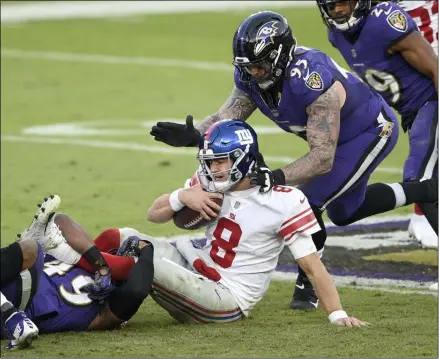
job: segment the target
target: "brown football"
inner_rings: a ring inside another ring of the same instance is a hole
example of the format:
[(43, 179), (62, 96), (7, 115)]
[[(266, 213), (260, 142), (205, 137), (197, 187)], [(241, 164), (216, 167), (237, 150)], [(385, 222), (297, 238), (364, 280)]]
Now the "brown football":
[[(175, 225), (179, 228), (189, 230), (196, 230), (201, 228), (207, 225), (211, 221), (208, 221), (201, 216), (200, 213), (186, 206), (184, 208), (174, 214), (173, 219)], [(212, 200), (220, 206), (222, 206), (223, 198), (219, 199), (220, 198), (215, 198)]]

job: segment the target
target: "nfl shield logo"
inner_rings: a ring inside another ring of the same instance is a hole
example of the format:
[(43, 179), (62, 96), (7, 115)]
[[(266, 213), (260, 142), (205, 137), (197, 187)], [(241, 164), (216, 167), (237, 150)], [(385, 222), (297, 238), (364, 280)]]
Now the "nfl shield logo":
[(351, 52), (353, 58), (356, 58), (357, 56), (355, 49), (352, 49)]

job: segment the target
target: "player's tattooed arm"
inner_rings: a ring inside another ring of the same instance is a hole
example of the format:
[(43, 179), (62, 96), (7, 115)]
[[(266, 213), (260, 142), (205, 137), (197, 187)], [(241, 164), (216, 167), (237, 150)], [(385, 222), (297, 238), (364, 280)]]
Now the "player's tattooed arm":
[(249, 117), (255, 110), (257, 107), (253, 100), (244, 92), (235, 86), (233, 89), (231, 94), (226, 101), (222, 106), (215, 114), (208, 116), (199, 124), (198, 129), (203, 135), (211, 125), (216, 122), (225, 119), (238, 119), (244, 121), (246, 121)]
[(335, 82), (331, 87), (307, 108), (308, 118), (306, 128), (307, 140), (309, 145), (310, 151), (304, 156), (282, 169), (285, 175), (285, 180), (288, 185), (296, 185), (307, 181), (316, 176), (329, 172), (332, 168), (335, 156), (339, 134), (340, 122), (340, 112), (345, 100), (346, 93), (343, 87), (339, 82)]

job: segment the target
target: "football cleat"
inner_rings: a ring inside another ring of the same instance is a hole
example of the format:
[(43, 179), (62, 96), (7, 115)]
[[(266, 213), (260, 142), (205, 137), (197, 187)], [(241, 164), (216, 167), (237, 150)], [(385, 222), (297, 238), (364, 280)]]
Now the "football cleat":
[(412, 238), (421, 244), (423, 248), (427, 248), (438, 249), (438, 237), (432, 228), (428, 221), (424, 215), (415, 214), (412, 215), (408, 229), (408, 233), (410, 238)]
[(290, 309), (295, 309), (299, 310), (308, 309), (317, 309), (319, 301), (314, 289), (307, 277), (303, 277), (299, 274), (296, 281), (295, 290), (291, 301), (289, 305)]
[(24, 312), (19, 311), (14, 313), (6, 320), (5, 324), (5, 328), (9, 340), (8, 342), (7, 349), (13, 350), (14, 349), (25, 348), (31, 345), (33, 340), (38, 338), (39, 331), (36, 325), (28, 318)]
[[(32, 221), (31, 225), (20, 234), (17, 235), (21, 239), (34, 239), (41, 245), (46, 253), (51, 249), (55, 248), (66, 239), (62, 236), (57, 235), (54, 226), (57, 227), (53, 220), (56, 211), (60, 205), (61, 201), (60, 197), (56, 195), (51, 195), (51, 196), (44, 198), (44, 202), (38, 205), (38, 209)], [(59, 234), (60, 234), (59, 228), (58, 230)]]

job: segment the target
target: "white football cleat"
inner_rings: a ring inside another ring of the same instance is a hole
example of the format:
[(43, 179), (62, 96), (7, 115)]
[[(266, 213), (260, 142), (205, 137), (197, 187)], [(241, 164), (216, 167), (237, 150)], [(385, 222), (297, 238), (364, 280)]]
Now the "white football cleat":
[(5, 327), (9, 341), (6, 349), (13, 350), (19, 348), (25, 348), (31, 345), (33, 340), (38, 338), (39, 331), (37, 326), (28, 318), (24, 312), (20, 311), (14, 313), (7, 319), (5, 323)]
[(61, 202), (60, 196), (52, 195), (45, 198), (43, 204), (38, 204), (39, 209), (34, 216), (31, 225), (20, 234), (17, 236), (21, 239), (34, 239), (41, 245), (46, 253), (49, 250), (57, 247), (60, 243), (65, 242), (65, 237), (53, 235), (54, 233), (53, 226), (48, 223), (53, 222), (53, 218)]
[(427, 220), (424, 215), (413, 214), (411, 218), (410, 223), (408, 229), (409, 236), (419, 242), (424, 248), (428, 248), (437, 249), (438, 247), (438, 237)]

